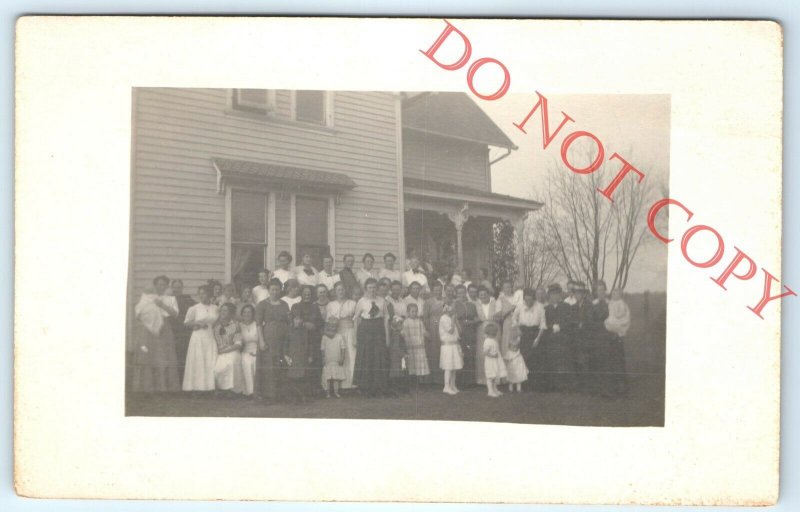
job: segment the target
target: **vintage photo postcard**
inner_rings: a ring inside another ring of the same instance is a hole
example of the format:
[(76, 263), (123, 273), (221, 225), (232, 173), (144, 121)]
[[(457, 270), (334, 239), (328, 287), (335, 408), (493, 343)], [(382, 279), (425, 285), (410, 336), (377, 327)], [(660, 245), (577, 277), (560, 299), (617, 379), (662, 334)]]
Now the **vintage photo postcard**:
[(18, 494), (29, 497), (340, 501), (767, 505), (778, 500), (781, 300), (796, 300), (791, 283), (781, 283), (782, 32), (776, 23), (753, 21), (589, 21), (454, 19), (27, 17), (17, 22), (16, 155), (15, 483)]

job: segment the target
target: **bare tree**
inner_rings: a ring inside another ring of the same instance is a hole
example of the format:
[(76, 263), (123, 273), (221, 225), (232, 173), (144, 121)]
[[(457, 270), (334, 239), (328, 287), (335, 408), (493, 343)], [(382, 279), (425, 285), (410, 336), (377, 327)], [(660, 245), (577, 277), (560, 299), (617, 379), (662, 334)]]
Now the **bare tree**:
[[(640, 182), (629, 176), (613, 193), (613, 203), (597, 191), (603, 189), (618, 169), (618, 165), (603, 173), (604, 165), (594, 173), (582, 175), (571, 172), (554, 162), (545, 180), (542, 194), (546, 206), (538, 214), (542, 217), (544, 236), (556, 265), (566, 278), (580, 280), (592, 287), (600, 280), (606, 281), (606, 274), (613, 275), (611, 287), (624, 288), (627, 284), (630, 271), (642, 244), (646, 242), (646, 210), (653, 186), (647, 179)], [(591, 152), (584, 150), (583, 157), (590, 161), (595, 157)]]
[(554, 245), (550, 239), (550, 232), (546, 227), (546, 221), (543, 215), (532, 214), (526, 220), (519, 240), (520, 246), (520, 274), (526, 287), (535, 288), (546, 285), (554, 281), (560, 275), (560, 269), (555, 258)]

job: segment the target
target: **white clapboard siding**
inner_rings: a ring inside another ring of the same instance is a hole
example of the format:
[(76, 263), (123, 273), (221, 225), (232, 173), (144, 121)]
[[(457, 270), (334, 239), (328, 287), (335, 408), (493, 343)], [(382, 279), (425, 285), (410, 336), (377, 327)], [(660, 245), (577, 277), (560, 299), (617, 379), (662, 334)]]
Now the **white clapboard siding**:
[[(136, 92), (134, 110), (132, 263), (132, 292), (135, 297), (159, 274), (183, 279), (188, 293), (194, 293), (198, 285), (211, 278), (222, 279), (225, 275), (225, 195), (217, 193), (217, 175), (210, 162), (213, 157), (253, 161), (348, 174), (358, 186), (342, 195), (336, 206), (336, 258), (339, 265), (344, 253), (351, 252), (358, 256), (368, 251), (378, 254), (399, 251), (397, 147), (395, 96), (385, 92), (336, 92), (334, 98), (334, 127), (317, 129), (236, 112), (231, 109), (229, 89), (138, 88)], [(290, 200), (288, 194), (276, 194), (275, 254), (282, 250), (290, 250)], [(288, 118), (291, 110), (289, 91), (276, 91), (276, 118)]]
[(452, 183), (484, 191), (490, 191), (488, 160), (488, 146), (484, 144), (468, 142), (425, 134), (410, 130), (404, 130), (403, 137), (403, 168), (404, 177), (423, 179), (445, 183)]

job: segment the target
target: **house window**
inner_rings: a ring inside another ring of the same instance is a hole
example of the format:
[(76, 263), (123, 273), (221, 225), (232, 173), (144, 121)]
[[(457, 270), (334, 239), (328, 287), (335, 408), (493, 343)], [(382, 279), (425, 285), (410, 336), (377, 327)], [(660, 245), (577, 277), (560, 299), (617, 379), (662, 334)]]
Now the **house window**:
[(328, 208), (329, 202), (327, 198), (297, 196), (295, 205), (296, 225), (296, 238), (298, 263), (304, 253), (308, 252), (312, 255), (314, 267), (320, 270), (323, 256), (330, 252), (328, 233)]
[(257, 281), (258, 272), (264, 268), (266, 263), (268, 232), (267, 211), (268, 195), (261, 193), (254, 193), (235, 190), (231, 190), (231, 276), (238, 289), (245, 284), (251, 285)]
[(272, 115), (275, 110), (275, 98), (274, 91), (263, 89), (233, 89), (232, 98), (232, 107), (237, 110), (248, 111), (268, 115)]
[(325, 125), (327, 124), (326, 111), (326, 94), (322, 91), (295, 91), (295, 120), (297, 121)]

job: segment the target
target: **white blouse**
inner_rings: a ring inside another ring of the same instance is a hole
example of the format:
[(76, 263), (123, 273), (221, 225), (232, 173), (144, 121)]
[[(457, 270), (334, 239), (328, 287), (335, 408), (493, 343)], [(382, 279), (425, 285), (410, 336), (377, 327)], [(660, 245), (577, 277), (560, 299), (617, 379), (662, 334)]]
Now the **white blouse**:
[(333, 290), (335, 284), (340, 281), (340, 277), (336, 271), (332, 271), (330, 274), (324, 270), (322, 270), (317, 274), (317, 278), (318, 284), (323, 284), (327, 287), (329, 291)]
[(209, 304), (207, 305), (199, 303), (190, 307), (187, 311), (184, 323), (188, 325), (188, 324), (193, 322), (197, 323), (201, 323), (207, 326), (211, 326), (218, 320), (219, 314), (218, 306), (214, 304)]
[(302, 297), (298, 295), (297, 297), (291, 298), (287, 296), (282, 297), (281, 300), (285, 302), (289, 307), (290, 311), (292, 307), (292, 306), (298, 303), (302, 300)]
[[(387, 311), (385, 298), (377, 297), (370, 299), (365, 296), (359, 299), (358, 303), (356, 304), (354, 316), (356, 317), (360, 315), (362, 319), (381, 318), (385, 316)], [(373, 303), (378, 307), (379, 311), (375, 317), (370, 317), (370, 312)]]
[(513, 314), (512, 319), (512, 325), (517, 326), (534, 327), (538, 327), (541, 329), (546, 329), (545, 314), (545, 309), (543, 304), (536, 302), (529, 308), (523, 303), (518, 305)]
[(273, 272), (273, 277), (279, 279), (282, 285), (284, 285), (290, 279), (296, 278), (293, 272), (289, 270), (282, 269), (278, 269)]
[(352, 300), (348, 299), (343, 302), (335, 301), (329, 302), (326, 307), (327, 314), (327, 318), (348, 319), (352, 320), (355, 313), (356, 303)]
[(251, 293), (253, 297), (253, 304), (256, 305), (260, 302), (268, 298), (269, 296), (268, 288), (262, 285), (258, 285), (253, 288)]
[(306, 273), (303, 266), (299, 266), (295, 268), (294, 274), (300, 285), (305, 286), (316, 286), (318, 283), (318, 274), (317, 270), (311, 267), (311, 275)]

